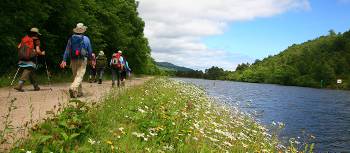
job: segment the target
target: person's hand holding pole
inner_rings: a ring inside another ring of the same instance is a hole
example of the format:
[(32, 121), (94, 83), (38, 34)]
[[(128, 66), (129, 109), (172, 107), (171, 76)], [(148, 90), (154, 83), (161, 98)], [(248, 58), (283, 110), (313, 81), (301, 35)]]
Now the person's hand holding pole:
[(60, 65), (60, 66), (63, 70), (66, 66), (66, 61), (62, 61)]

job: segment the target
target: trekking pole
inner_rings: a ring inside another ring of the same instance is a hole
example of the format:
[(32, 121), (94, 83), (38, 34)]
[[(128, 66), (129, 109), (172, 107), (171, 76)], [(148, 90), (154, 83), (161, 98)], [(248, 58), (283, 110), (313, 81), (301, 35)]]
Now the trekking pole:
[(13, 79), (10, 85), (11, 87), (13, 85), (14, 81), (16, 78), (20, 69), (20, 67), (19, 67), (16, 72), (14, 77), (13, 78)]
[(46, 70), (48, 81), (49, 87), (52, 92), (51, 84), (50, 75), (48, 69), (46, 58), (46, 56), (44, 56), (45, 64)]

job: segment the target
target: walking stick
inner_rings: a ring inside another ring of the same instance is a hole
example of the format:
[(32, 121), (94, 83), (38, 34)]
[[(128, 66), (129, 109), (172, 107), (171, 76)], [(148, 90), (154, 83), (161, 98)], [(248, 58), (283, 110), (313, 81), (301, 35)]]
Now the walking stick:
[(49, 87), (52, 92), (51, 84), (50, 75), (48, 69), (46, 58), (46, 56), (44, 56), (45, 64), (46, 70), (48, 81)]
[(12, 86), (14, 81), (16, 78), (20, 69), (20, 67), (19, 67), (16, 72), (14, 77), (13, 78), (12, 82), (11, 82), (10, 86)]

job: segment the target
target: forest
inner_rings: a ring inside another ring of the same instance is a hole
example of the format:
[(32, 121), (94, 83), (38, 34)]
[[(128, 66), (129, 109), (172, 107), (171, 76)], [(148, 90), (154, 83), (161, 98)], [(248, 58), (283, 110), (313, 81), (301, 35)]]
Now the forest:
[(145, 74), (153, 74), (159, 71), (150, 55), (151, 50), (147, 38), (143, 35), (145, 23), (139, 16), (137, 9), (138, 3), (134, 0), (106, 0), (102, 1), (92, 0), (1, 0), (0, 20), (3, 22), (0, 25), (0, 48), (1, 52), (0, 61), (0, 76), (10, 72), (14, 72), (17, 68), (18, 57), (16, 48), (22, 37), (26, 35), (31, 28), (35, 27), (39, 28), (41, 35), (41, 47), (45, 49), (46, 53), (46, 57), (40, 57), (39, 61), (46, 60), (50, 70), (54, 73), (59, 73), (59, 69), (58, 65), (61, 60), (68, 39), (77, 23), (81, 22), (88, 27), (86, 34), (91, 39), (93, 50), (96, 54), (102, 49), (109, 58), (112, 54), (118, 50), (122, 50), (132, 68), (134, 73)]
[[(342, 33), (337, 33), (332, 30), (330, 30), (328, 35), (319, 37), (300, 44), (294, 44), (290, 46), (285, 50), (276, 55), (267, 57), (261, 60), (256, 59), (254, 63), (243, 63), (238, 65), (235, 71), (226, 71), (219, 67), (214, 66), (208, 69), (207, 68), (201, 78), (212, 79), (237, 81), (257, 83), (266, 83), (286, 85), (311, 87), (322, 88), (331, 88), (350, 89), (350, 31)], [(336, 83), (338, 79), (342, 80), (341, 84)]]

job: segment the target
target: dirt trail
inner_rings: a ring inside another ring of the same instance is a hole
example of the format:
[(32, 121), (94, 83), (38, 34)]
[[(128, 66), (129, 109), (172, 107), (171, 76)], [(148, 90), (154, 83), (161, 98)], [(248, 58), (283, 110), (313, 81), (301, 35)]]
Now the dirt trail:
[[(24, 86), (25, 92), (18, 92), (13, 89), (5, 88), (0, 88), (0, 127), (1, 131), (5, 126), (4, 123), (5, 119), (4, 117), (8, 112), (8, 108), (10, 105), (10, 100), (16, 98), (17, 100), (13, 103), (17, 108), (12, 112), (9, 118), (12, 122), (14, 129), (15, 137), (20, 137), (24, 135), (26, 130), (23, 130), (23, 126), (32, 119), (35, 122), (39, 121), (47, 117), (46, 112), (58, 108), (59, 104), (67, 103), (69, 99), (68, 89), (70, 85), (68, 82), (64, 84), (55, 84), (51, 86), (45, 85), (41, 85), (41, 91), (33, 91), (33, 86)], [(84, 97), (78, 98), (83, 101), (90, 102), (94, 101), (95, 102), (99, 101), (106, 94), (110, 91), (111, 87), (111, 81), (105, 81), (101, 84), (93, 83), (83, 83), (83, 89)], [(134, 78), (134, 79), (126, 81), (126, 87), (135, 86), (143, 84), (145, 81), (151, 78)], [(0, 150), (2, 148), (0, 144)]]

